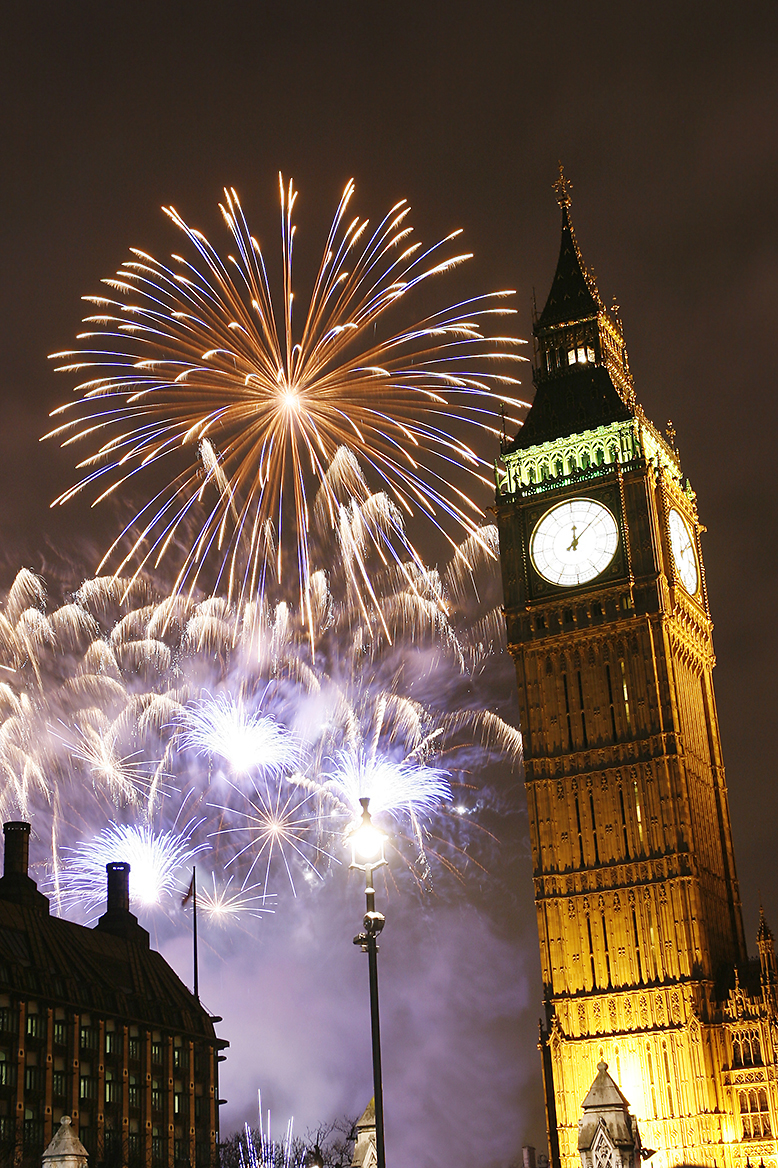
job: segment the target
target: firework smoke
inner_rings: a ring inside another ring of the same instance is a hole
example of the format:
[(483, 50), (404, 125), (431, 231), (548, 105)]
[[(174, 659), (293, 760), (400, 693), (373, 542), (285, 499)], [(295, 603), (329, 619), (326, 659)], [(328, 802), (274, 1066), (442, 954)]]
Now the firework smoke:
[[(101, 576), (85, 582), (66, 603), (49, 611), (44, 583), (27, 570), (19, 572), (0, 614), (0, 775), (0, 811), (32, 818), (39, 834), (50, 834), (54, 890), (64, 906), (101, 896), (107, 860), (134, 858), (116, 851), (142, 845), (176, 857), (178, 867), (206, 844), (214, 848), (212, 868), (238, 899), (259, 882), (262, 906), (272, 903), (275, 871), (292, 890), (301, 876), (318, 879), (339, 861), (341, 835), (365, 795), (393, 833), (395, 846), (422, 884), (431, 878), (430, 854), (454, 869), (474, 858), (467, 838), (473, 819), (460, 811), (481, 785), (474, 766), (494, 755), (519, 757), (519, 733), (491, 712), (454, 699), (483, 658), (496, 625), (487, 611), (472, 627), (458, 619), (458, 607), (488, 560), (495, 534), (488, 527), (464, 544), (442, 575), (410, 559), (400, 564), (369, 564), (374, 603), (367, 608), (353, 582), (360, 559), (353, 533), (364, 529), (364, 516), (380, 513), (382, 501), (369, 494), (363, 505), (343, 504), (337, 526), (351, 537), (328, 543), (325, 508), (314, 504), (311, 548), (320, 549), (328, 569), (314, 565), (308, 614), (284, 601), (232, 604), (217, 596), (198, 601), (174, 594), (159, 595), (144, 581)], [(78, 841), (75, 851), (63, 853), (64, 832)], [(158, 877), (161, 902), (168, 878)]]

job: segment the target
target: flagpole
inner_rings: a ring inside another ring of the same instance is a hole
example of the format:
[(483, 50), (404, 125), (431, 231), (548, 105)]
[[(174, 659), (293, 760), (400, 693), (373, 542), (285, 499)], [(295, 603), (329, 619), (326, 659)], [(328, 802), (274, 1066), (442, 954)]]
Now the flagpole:
[(193, 866), (192, 882), (193, 898), (193, 966), (194, 972), (193, 977), (194, 995), (199, 1002), (199, 984), (198, 951), (197, 924), (197, 903), (196, 880), (196, 867)]

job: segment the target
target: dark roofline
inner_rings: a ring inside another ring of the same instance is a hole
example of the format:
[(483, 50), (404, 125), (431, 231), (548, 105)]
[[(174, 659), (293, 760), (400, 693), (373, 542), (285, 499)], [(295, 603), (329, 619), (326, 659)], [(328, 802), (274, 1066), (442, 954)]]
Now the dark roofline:
[(159, 953), (133, 937), (117, 936), (53, 916), (46, 916), (25, 906), (4, 902), (0, 904), (0, 991), (23, 998), (38, 997), (78, 1013), (94, 1013), (176, 1032), (194, 1040), (204, 1040), (221, 1049), (230, 1044), (216, 1037), (212, 1017)]

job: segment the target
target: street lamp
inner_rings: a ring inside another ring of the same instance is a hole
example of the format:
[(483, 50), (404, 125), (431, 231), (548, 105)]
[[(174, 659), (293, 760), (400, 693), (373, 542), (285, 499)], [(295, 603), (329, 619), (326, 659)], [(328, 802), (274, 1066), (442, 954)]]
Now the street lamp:
[(376, 1131), (377, 1168), (385, 1168), (384, 1124), (383, 1109), (378, 987), (377, 954), (378, 950), (377, 939), (385, 924), (385, 917), (375, 910), (375, 890), (373, 882), (373, 872), (386, 863), (385, 854), (386, 835), (371, 822), (368, 797), (359, 800), (362, 808), (362, 818), (350, 833), (352, 856), (350, 868), (365, 871), (366, 912), (364, 918), (364, 930), (354, 938), (354, 943), (368, 954), (374, 1092)]

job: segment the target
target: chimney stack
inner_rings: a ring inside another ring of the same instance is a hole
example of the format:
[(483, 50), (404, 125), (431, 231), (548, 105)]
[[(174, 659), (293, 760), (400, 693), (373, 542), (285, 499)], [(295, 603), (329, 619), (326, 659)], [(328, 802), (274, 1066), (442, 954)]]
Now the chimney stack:
[(49, 900), (38, 891), (36, 882), (28, 876), (30, 824), (22, 821), (8, 821), (3, 824), (4, 840), (4, 867), (3, 876), (0, 880), (0, 899), (38, 909), (49, 914)]
[(106, 911), (99, 919), (96, 928), (113, 935), (128, 938), (149, 945), (149, 933), (139, 925), (137, 918), (130, 910), (129, 879), (131, 865), (126, 862), (111, 862), (106, 864), (107, 882), (107, 902)]
[(8, 821), (3, 824), (4, 840), (4, 876), (28, 876), (30, 824), (25, 822), (17, 821)]
[(107, 880), (107, 913), (118, 912), (129, 912), (130, 908), (129, 889), (129, 875), (131, 867), (128, 862), (114, 862), (106, 864)]

